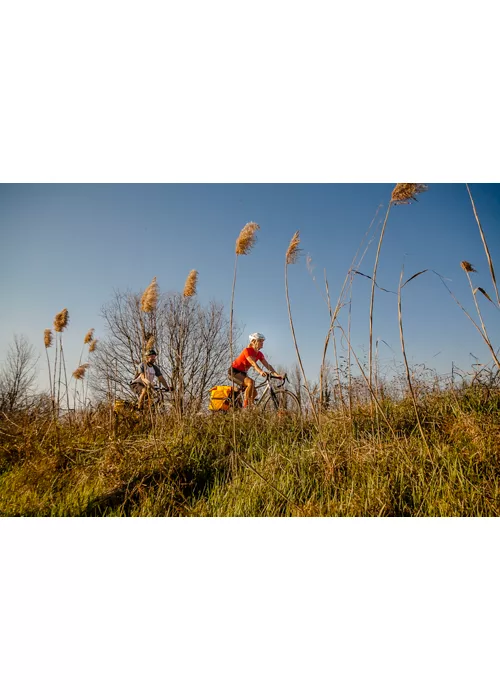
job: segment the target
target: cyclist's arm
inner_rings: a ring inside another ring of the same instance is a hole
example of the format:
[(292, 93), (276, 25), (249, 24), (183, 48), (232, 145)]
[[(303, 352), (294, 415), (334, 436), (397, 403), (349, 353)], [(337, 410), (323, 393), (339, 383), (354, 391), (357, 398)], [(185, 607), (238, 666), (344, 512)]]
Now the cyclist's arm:
[[(258, 366), (252, 358), (248, 357), (248, 361), (253, 368), (262, 376), (265, 376), (266, 373), (259, 367)], [(265, 361), (262, 361), (263, 363), (267, 365), (267, 363), (265, 363)]]
[(262, 359), (261, 362), (270, 372), (278, 377), (283, 378), (283, 376), (277, 373), (275, 369), (264, 359)]
[(167, 391), (169, 391), (171, 390), (165, 379), (162, 375), (160, 375), (157, 377), (159, 382), (164, 386)]

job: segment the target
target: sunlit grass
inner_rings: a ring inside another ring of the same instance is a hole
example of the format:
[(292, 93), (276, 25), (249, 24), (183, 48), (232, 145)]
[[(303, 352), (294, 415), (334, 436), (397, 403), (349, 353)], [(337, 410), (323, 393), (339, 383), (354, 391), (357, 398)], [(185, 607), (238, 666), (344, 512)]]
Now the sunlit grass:
[[(111, 440), (106, 412), (59, 427), (59, 440), (49, 416), (17, 416), (1, 435), (0, 490), (0, 513), (5, 516), (309, 516), (496, 516), (500, 514), (500, 392), (489, 392), (489, 398), (476, 389), (467, 389), (458, 394), (429, 395), (422, 405), (420, 418), (433, 454), (431, 462), (417, 423), (411, 400), (387, 401), (384, 409), (391, 420), (392, 430), (381, 428), (374, 435), (368, 405), (354, 410), (351, 421), (338, 411), (323, 414), (320, 442), (315, 421), (305, 421), (302, 427), (295, 421), (237, 414), (236, 421), (239, 460), (234, 462), (232, 421), (229, 415), (211, 415), (177, 419), (165, 416), (159, 423), (154, 441), (147, 420), (132, 427), (119, 426)], [(328, 467), (321, 452), (328, 449)]]

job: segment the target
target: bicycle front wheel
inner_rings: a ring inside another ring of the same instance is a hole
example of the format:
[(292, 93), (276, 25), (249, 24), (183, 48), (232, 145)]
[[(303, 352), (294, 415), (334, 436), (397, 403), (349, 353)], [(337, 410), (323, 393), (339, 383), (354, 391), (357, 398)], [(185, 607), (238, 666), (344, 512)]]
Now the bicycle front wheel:
[(301, 407), (298, 399), (295, 394), (285, 389), (277, 389), (267, 397), (262, 407), (262, 410), (267, 413), (272, 413), (294, 415), (300, 416), (301, 412)]

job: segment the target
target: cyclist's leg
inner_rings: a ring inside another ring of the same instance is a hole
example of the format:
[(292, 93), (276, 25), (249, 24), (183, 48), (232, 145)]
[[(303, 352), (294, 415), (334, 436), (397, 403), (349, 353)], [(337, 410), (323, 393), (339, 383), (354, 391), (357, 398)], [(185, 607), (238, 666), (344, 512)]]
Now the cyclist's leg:
[(246, 372), (239, 371), (231, 367), (230, 367), (228, 371), (228, 376), (231, 381), (242, 391), (244, 391), (244, 401), (243, 405), (246, 406), (248, 405), (248, 382), (254, 383), (247, 376)]
[(248, 407), (253, 406), (256, 395), (255, 384), (252, 378), (246, 377), (244, 382), (245, 390), (244, 407)]
[(149, 387), (145, 385), (144, 385), (140, 393), (138, 401), (138, 408), (141, 410), (146, 399), (150, 399), (151, 397), (151, 392)]

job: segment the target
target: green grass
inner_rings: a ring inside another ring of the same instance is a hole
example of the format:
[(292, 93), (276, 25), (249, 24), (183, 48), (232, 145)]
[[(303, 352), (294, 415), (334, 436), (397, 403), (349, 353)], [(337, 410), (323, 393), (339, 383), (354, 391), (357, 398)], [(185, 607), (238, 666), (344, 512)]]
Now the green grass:
[(380, 419), (375, 425), (366, 406), (354, 410), (352, 421), (333, 411), (321, 415), (321, 436), (314, 422), (305, 420), (303, 424), (281, 418), (265, 419), (257, 412), (236, 415), (237, 456), (233, 448), (231, 415), (209, 415), (177, 421), (169, 416), (159, 419), (152, 432), (150, 422), (128, 425), (122, 422), (112, 431), (108, 411), (55, 427), (49, 416), (18, 414), (2, 421), (0, 428), (0, 514), (4, 516), (207, 516), (500, 516), (500, 393), (491, 391), (486, 394), (470, 389), (457, 394), (430, 394), (422, 401), (421, 418), (431, 452), (431, 461), (418, 429), (411, 402), (385, 402), (383, 408), (392, 429)]

